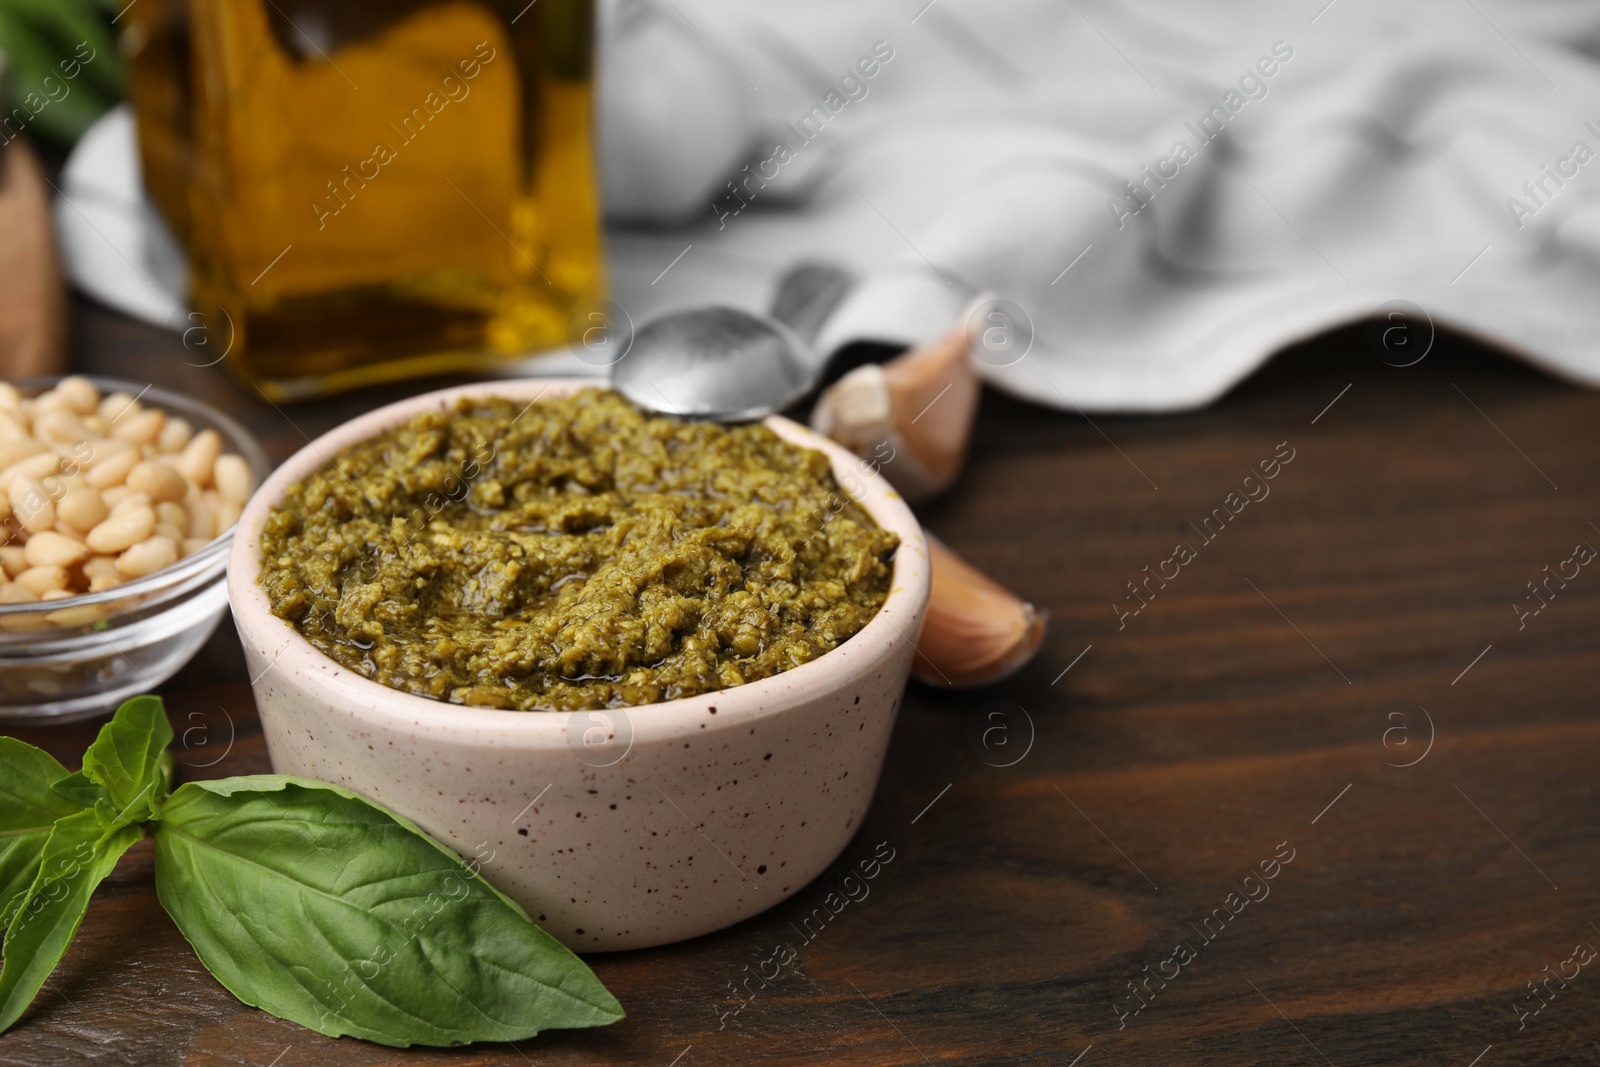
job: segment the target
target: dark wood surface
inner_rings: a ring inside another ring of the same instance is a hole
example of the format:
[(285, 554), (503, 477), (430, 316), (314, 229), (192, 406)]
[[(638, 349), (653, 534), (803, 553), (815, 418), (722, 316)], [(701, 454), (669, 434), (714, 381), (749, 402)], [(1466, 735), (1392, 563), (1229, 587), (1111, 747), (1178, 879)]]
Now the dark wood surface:
[[(1548, 978), (1584, 943), (1600, 947), (1599, 671), (1600, 571), (1587, 567), (1521, 628), (1513, 605), (1582, 541), (1600, 546), (1600, 398), (1448, 336), (1416, 367), (1386, 367), (1351, 328), (1286, 353), (1210, 410), (1175, 417), (1082, 419), (986, 395), (970, 464), (958, 488), (924, 513), (929, 527), (977, 564), (1051, 611), (1053, 632), (1037, 662), (988, 692), (909, 691), (871, 814), (837, 867), (767, 914), (687, 944), (591, 960), (630, 1015), (609, 1030), (548, 1034), (519, 1045), (403, 1052), (318, 1035), (241, 1006), (206, 974), (156, 902), (147, 845), (134, 850), (100, 892), (72, 951), (26, 1019), (0, 1041), (0, 1063), (189, 1064), (796, 1064), (1256, 1064), (1417, 1065), (1600, 1064), (1600, 966), (1591, 964), (1536, 1002), (1526, 984)], [(348, 415), (418, 387), (274, 410), (169, 336), (80, 305), (77, 366), (194, 392), (237, 411), (279, 459)], [(190, 778), (269, 769), (236, 639), (227, 621), (201, 656), (163, 688)], [(791, 923), (820, 905), (852, 863), (886, 840), (895, 855), (861, 899), (804, 945)], [(1209, 544), (1192, 529), (1283, 442), (1295, 459)], [(1112, 605), (1184, 540), (1197, 556), (1121, 629)], [(1290, 849), (1294, 858), (1210, 941), (1203, 920), (1263, 887), (1245, 876)], [(1129, 983), (1166, 970), (1180, 940), (1196, 954), (1138, 1013)], [(22, 734), (74, 761), (97, 723)], [(799, 949), (799, 964), (767, 986), (747, 977), (785, 941)]]

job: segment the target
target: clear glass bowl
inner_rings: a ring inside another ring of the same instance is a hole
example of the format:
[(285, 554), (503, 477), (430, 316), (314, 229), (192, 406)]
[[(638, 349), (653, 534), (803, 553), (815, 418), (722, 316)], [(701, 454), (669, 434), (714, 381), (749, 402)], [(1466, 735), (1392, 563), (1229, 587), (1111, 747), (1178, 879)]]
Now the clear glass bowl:
[[(224, 572), (234, 530), (230, 527), (198, 551), (157, 572), (105, 591), (40, 603), (0, 605), (0, 721), (70, 721), (108, 712), (130, 696), (155, 690), (190, 660), (213, 632), (228, 603)], [(141, 403), (187, 419), (197, 432), (210, 427), (223, 439), (223, 451), (237, 453), (249, 463), (257, 486), (271, 473), (267, 457), (253, 437), (230, 417), (199, 401), (149, 385), (89, 376), (103, 395), (120, 391), (139, 396)], [(25, 397), (53, 388), (59, 378), (31, 378), (11, 382)]]

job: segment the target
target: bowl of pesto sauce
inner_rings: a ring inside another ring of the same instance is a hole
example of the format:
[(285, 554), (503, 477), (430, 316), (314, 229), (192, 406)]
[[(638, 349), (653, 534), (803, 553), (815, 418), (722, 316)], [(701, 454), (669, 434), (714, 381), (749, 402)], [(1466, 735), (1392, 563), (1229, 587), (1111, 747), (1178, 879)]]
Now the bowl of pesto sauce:
[(260, 580), (273, 608), (324, 654), (387, 686), (453, 703), (525, 711), (570, 711), (657, 703), (745, 684), (814, 660), (850, 639), (884, 606), (899, 540), (841, 492), (825, 454), (787, 441), (764, 424), (709, 425), (646, 414), (609, 390), (589, 388), (531, 405), (503, 397), (463, 397), (449, 410), (419, 412), (399, 425), (344, 449), (329, 464), (287, 487), (262, 527)]
[(342, 783), (407, 816), (482, 864), (482, 874), (578, 951), (639, 948), (709, 932), (772, 906), (821, 872), (849, 842), (871, 801), (928, 599), (928, 552), (914, 517), (888, 484), (852, 454), (784, 418), (725, 427), (654, 416), (587, 382), (495, 381), (428, 394), (364, 415), (307, 446), (264, 483), (242, 513), (229, 565), (229, 591), (275, 771)]

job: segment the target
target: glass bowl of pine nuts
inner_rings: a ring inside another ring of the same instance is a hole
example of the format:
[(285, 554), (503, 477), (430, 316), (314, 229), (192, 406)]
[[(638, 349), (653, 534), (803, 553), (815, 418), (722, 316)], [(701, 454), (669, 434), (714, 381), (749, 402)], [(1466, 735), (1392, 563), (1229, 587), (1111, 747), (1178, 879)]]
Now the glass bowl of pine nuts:
[(0, 382), (0, 720), (69, 721), (109, 712), (130, 695), (152, 691), (184, 665), (212, 634), (227, 605), (225, 569), (234, 523), (245, 500), (271, 469), (255, 439), (228, 416), (193, 399), (152, 386), (95, 377), (73, 376)]

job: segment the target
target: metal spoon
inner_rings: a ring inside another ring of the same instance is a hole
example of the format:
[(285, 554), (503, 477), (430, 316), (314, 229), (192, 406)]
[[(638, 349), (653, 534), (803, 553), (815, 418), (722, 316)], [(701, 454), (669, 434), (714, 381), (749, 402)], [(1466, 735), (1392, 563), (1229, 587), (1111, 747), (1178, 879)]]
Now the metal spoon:
[(721, 305), (673, 312), (649, 322), (638, 331), (626, 356), (611, 369), (611, 387), (640, 407), (670, 415), (719, 422), (750, 421), (782, 409), (814, 389), (824, 374), (827, 360), (811, 344), (824, 321), (848, 291), (852, 280), (845, 272), (830, 266), (806, 263), (789, 271), (780, 281), (769, 316)]

